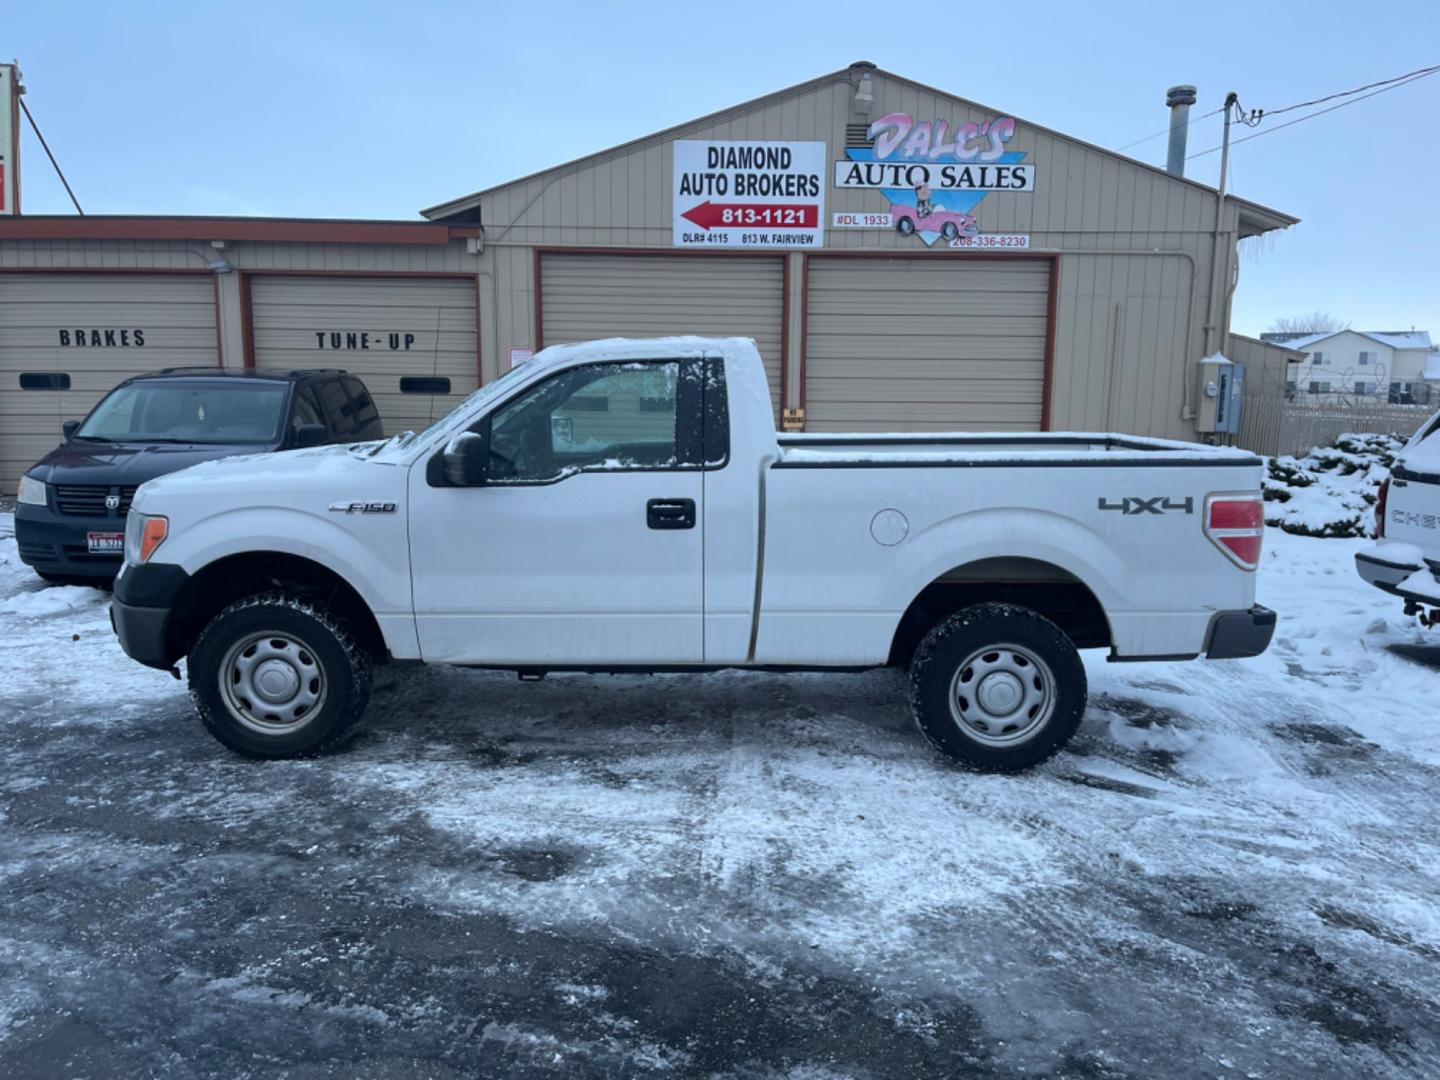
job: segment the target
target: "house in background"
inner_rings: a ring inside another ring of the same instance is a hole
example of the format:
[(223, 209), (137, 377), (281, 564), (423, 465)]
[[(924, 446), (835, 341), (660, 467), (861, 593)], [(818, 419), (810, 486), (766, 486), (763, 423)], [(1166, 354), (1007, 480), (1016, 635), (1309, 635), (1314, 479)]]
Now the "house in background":
[(1432, 342), (1427, 331), (1360, 331), (1346, 330), (1308, 334), (1262, 333), (1261, 340), (1305, 354), (1303, 361), (1290, 364), (1286, 382), (1286, 397), (1310, 401), (1365, 400), (1394, 404), (1423, 404), (1429, 402), (1431, 388), (1427, 383), (1427, 365), (1432, 365)]

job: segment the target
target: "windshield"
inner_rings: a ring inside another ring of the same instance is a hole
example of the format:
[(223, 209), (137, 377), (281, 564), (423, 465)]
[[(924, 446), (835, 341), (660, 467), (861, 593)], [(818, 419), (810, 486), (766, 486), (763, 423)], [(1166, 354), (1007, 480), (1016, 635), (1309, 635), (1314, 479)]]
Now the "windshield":
[(469, 414), (474, 407), (491, 399), (519, 380), (519, 376), (533, 369), (525, 363), (512, 368), (497, 379), (477, 389), (458, 404), (418, 433), (406, 432), (393, 436), (382, 443), (374, 445), (371, 456), (378, 454), (383, 450), (392, 450), (408, 446), (417, 439), (423, 439), (452, 425), (456, 417), (462, 413)]
[(114, 390), (94, 410), (73, 436), (77, 440), (103, 442), (174, 442), (212, 444), (266, 443), (278, 440), (286, 394), (286, 384), (232, 379), (223, 382), (199, 383), (136, 382)]

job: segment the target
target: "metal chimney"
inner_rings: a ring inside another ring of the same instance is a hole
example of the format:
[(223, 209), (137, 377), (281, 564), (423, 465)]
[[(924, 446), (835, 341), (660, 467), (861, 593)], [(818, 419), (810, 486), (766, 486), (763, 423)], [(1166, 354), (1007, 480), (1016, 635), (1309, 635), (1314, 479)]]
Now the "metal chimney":
[(1197, 88), (1191, 85), (1176, 85), (1167, 90), (1166, 103), (1171, 111), (1167, 164), (1166, 168), (1169, 173), (1183, 177), (1187, 143), (1190, 106), (1196, 103)]

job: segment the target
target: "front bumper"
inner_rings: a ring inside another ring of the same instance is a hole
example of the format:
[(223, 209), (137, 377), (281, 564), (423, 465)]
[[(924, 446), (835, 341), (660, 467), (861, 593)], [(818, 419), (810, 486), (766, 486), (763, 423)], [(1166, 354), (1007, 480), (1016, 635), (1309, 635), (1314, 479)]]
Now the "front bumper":
[(62, 515), (51, 508), (17, 503), (15, 510), (15, 538), (21, 560), (35, 569), (48, 574), (109, 580), (115, 576), (122, 564), (121, 554), (92, 554), (88, 552), (87, 534), (91, 532), (124, 533), (125, 517), (120, 515), (92, 516)]
[(1277, 617), (1275, 611), (1260, 605), (1255, 605), (1246, 611), (1220, 611), (1212, 618), (1208, 632), (1205, 654), (1207, 659), (1236, 659), (1257, 656), (1264, 652), (1270, 643), (1276, 627)]
[(111, 611), (112, 626), (124, 652), (141, 664), (168, 671), (179, 658), (172, 645), (171, 622), (190, 576), (177, 565), (153, 563), (139, 566), (127, 566), (116, 579)]

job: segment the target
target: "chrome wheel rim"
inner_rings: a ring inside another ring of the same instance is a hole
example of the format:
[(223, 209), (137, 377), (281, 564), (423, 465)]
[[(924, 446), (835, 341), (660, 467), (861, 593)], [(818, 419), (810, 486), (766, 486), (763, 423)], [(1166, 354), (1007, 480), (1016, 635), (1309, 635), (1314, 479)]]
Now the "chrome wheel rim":
[(957, 668), (951, 682), (949, 700), (952, 718), (965, 736), (984, 745), (995, 747), (1013, 746), (1027, 741), (1047, 724), (1054, 712), (1056, 699), (1055, 678), (1049, 666), (1032, 650), (1013, 644), (997, 644), (975, 650)]
[(313, 649), (294, 635), (271, 631), (250, 635), (236, 642), (227, 652), (220, 667), (219, 680), (222, 699), (234, 719), (250, 730), (269, 736), (289, 734), (305, 726), (319, 711), (325, 699), (327, 682), (324, 669)]

